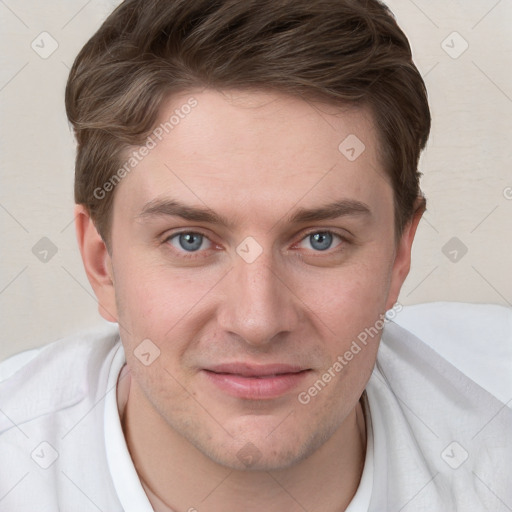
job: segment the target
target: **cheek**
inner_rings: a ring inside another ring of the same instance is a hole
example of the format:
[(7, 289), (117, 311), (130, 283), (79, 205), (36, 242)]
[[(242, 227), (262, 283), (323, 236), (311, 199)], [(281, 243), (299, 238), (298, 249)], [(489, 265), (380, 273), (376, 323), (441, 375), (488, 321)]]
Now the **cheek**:
[(360, 396), (371, 374), (377, 354), (382, 329), (391, 268), (389, 253), (375, 249), (362, 254), (350, 264), (322, 274), (318, 273), (315, 279), (310, 279), (308, 286), (303, 288), (301, 293), (313, 313), (310, 318), (316, 319), (316, 329), (320, 332), (325, 351), (328, 355), (328, 362), (323, 371), (328, 382), (324, 389), (318, 379), (322, 379), (322, 374), (315, 376), (315, 380), (307, 385), (316, 387), (310, 390), (322, 389), (312, 406), (318, 411), (345, 411), (348, 404), (353, 406), (353, 400)]
[(200, 296), (201, 291), (191, 279), (187, 277), (187, 272), (180, 271), (153, 259), (132, 251), (132, 255), (127, 252), (122, 258), (118, 258), (114, 263), (116, 282), (116, 294), (118, 301), (122, 307), (126, 316), (142, 319), (153, 320), (158, 317), (166, 321), (173, 317), (184, 313), (189, 302)]
[(346, 340), (349, 336), (356, 336), (363, 329), (372, 325), (386, 309), (386, 301), (390, 285), (391, 267), (390, 258), (385, 251), (369, 250), (361, 253), (360, 257), (354, 257), (351, 262), (336, 269), (330, 269), (325, 272), (317, 272), (303, 279), (298, 278), (301, 282), (298, 295), (315, 315), (320, 318), (329, 329), (332, 334)]
[[(127, 258), (116, 263), (116, 296), (120, 327), (124, 330), (123, 339), (134, 349), (144, 339), (151, 339), (160, 349), (164, 360), (168, 360), (171, 355), (168, 349), (172, 347), (173, 357), (177, 357), (188, 349), (187, 345), (207, 319), (210, 308), (207, 293), (213, 288), (220, 277), (214, 272), (206, 273), (199, 270), (195, 273), (188, 270), (172, 268), (168, 265), (142, 258), (132, 257), (130, 262)], [(193, 317), (194, 322), (189, 321)]]
[(363, 391), (374, 367), (382, 331), (387, 291), (389, 287), (389, 264), (382, 258), (379, 262), (369, 265), (358, 263), (330, 275), (323, 281), (317, 281), (307, 303), (318, 318), (317, 327), (323, 341), (325, 351), (328, 355), (328, 363), (304, 391), (319, 394), (312, 401), (312, 405), (320, 416), (324, 413), (336, 416), (337, 420), (341, 421), (348, 407), (352, 407)]

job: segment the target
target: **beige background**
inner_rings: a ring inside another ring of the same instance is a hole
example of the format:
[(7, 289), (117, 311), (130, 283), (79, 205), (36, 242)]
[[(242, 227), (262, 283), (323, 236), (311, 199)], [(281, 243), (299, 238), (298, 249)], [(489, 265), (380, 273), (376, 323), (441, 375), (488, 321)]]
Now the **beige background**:
[[(414, 250), (414, 264), (401, 296), (403, 305), (442, 300), (512, 305), (512, 35), (512, 2), (505, 0), (392, 0), (387, 1), (410, 39), (418, 67), (426, 79), (434, 121), (430, 144), (422, 159), (423, 187), (429, 201), (429, 210), (421, 224)], [(1, 325), (0, 360), (15, 352), (45, 344), (73, 332), (103, 323), (96, 310), (96, 303), (84, 273), (74, 238), (72, 200), (74, 146), (64, 113), (63, 94), (68, 71), (78, 51), (117, 2), (104, 0), (68, 0), (56, 1), (0, 0), (0, 115), (2, 120), (0, 139), (0, 226), (1, 234), (0, 299)], [(46, 247), (43, 236), (50, 240), (55, 254), (49, 251), (44, 262), (34, 255)]]

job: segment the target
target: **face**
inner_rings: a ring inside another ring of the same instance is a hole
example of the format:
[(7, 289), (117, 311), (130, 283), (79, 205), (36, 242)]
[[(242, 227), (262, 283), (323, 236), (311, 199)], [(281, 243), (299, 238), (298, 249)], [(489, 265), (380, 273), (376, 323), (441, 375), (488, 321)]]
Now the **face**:
[[(248, 451), (257, 469), (287, 468), (313, 453), (335, 433), (354, 410), (374, 367), (380, 335), (358, 342), (359, 352), (352, 343), (369, 327), (382, 325), (382, 314), (393, 305), (407, 272), (410, 244), (406, 236), (397, 245), (394, 232), (393, 191), (379, 161), (376, 134), (370, 114), (365, 110), (342, 110), (274, 93), (200, 91), (174, 96), (161, 112), (162, 124), (178, 110), (169, 133), (152, 136), (156, 143), (116, 187), (113, 209), (110, 252), (113, 286), (96, 292), (120, 324), (123, 343), (133, 381), (142, 392), (147, 405), (174, 431), (215, 461), (229, 467), (244, 468), (240, 455)], [(136, 357), (142, 346), (150, 355), (146, 366)]]

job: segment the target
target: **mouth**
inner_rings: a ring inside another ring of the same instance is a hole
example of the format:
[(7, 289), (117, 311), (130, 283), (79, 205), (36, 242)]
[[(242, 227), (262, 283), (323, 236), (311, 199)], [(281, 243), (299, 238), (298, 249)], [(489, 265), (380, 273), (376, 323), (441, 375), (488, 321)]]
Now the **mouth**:
[(280, 364), (264, 365), (258, 366), (239, 363), (232, 363), (210, 367), (201, 371), (210, 383), (223, 392), (234, 397), (251, 400), (260, 400), (277, 398), (290, 392), (304, 380), (311, 370), (292, 365)]

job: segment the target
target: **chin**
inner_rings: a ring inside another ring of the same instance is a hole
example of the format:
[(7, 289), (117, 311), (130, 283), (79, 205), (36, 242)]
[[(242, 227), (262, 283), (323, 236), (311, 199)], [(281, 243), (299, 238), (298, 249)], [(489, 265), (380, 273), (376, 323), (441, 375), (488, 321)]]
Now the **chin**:
[(213, 461), (231, 470), (254, 472), (263, 472), (284, 470), (296, 465), (309, 456), (302, 449), (290, 450), (261, 450), (252, 443), (248, 442), (237, 451), (229, 453), (216, 453), (206, 454)]
[(245, 471), (275, 471), (284, 470), (297, 465), (311, 456), (331, 437), (335, 429), (324, 429), (313, 433), (305, 432), (298, 432), (296, 428), (290, 430), (282, 429), (280, 433), (271, 429), (263, 429), (255, 430), (254, 426), (250, 431), (251, 435), (245, 434), (234, 436), (221, 442), (215, 442), (213, 438), (209, 438), (207, 443), (194, 443), (199, 450), (210, 459), (216, 463), (232, 470)]

